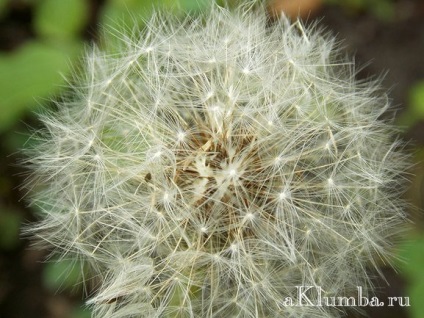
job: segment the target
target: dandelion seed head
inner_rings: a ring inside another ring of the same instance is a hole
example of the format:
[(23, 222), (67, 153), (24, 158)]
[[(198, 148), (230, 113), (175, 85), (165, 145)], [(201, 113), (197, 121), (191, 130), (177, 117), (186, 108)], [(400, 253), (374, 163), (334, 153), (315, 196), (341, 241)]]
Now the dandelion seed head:
[(45, 127), (35, 135), (36, 141), (24, 163), (33, 170), (26, 186), (33, 191), (31, 202), (42, 210), (42, 220), (26, 229), (62, 257), (72, 255), (86, 264), (99, 284), (87, 302), (93, 307), (93, 318), (156, 317), (342, 317), (344, 309), (282, 306), (281, 298), (297, 296), (292, 286), (317, 285), (337, 296), (350, 295), (359, 284), (367, 291), (372, 287), (369, 270), (389, 259), (391, 245), (404, 223), (403, 202), (399, 198), (407, 161), (396, 138), (392, 123), (381, 119), (388, 106), (386, 97), (377, 84), (356, 82), (352, 62), (341, 59), (333, 37), (323, 33), (315, 26), (305, 27), (284, 17), (270, 24), (263, 8), (256, 12), (248, 4), (231, 11), (212, 4), (211, 11), (199, 17), (182, 20), (162, 12), (156, 12), (144, 29), (123, 37), (117, 55), (95, 49), (85, 59), (85, 75), (76, 78), (75, 97), (58, 103), (58, 111), (39, 115)]

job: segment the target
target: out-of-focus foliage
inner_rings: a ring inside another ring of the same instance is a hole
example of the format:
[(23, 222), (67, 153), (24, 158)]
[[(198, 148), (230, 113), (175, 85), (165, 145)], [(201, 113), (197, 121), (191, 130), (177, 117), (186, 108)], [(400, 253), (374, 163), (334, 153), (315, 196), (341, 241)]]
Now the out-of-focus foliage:
[(76, 308), (72, 311), (71, 316), (70, 318), (91, 318), (91, 311), (86, 308), (82, 307), (77, 307), (79, 308)]
[(80, 33), (87, 22), (88, 2), (85, 0), (44, 0), (36, 7), (35, 14), (34, 27), (38, 34), (45, 37), (54, 37), (61, 41), (67, 38), (74, 37)]
[(399, 120), (399, 125), (406, 127), (411, 127), (420, 121), (424, 120), (424, 80), (418, 82), (413, 86), (411, 88), (409, 92), (409, 102), (408, 106), (402, 115)]
[(3, 16), (7, 2), (9, 0), (0, 0), (0, 19)]
[(404, 275), (405, 275), (408, 281), (406, 294), (410, 299), (411, 306), (408, 308), (413, 318), (422, 318), (424, 311), (424, 302), (422, 301), (424, 298), (424, 271), (423, 273), (424, 265), (424, 236), (421, 234), (413, 237), (406, 243), (401, 248), (400, 258), (402, 259), (400, 266)]
[[(412, 318), (420, 318), (424, 317), (424, 284), (424, 236), (421, 230), (421, 234), (412, 235), (408, 241), (400, 247), (400, 258), (403, 262), (399, 263), (402, 273), (406, 278), (407, 282), (405, 294), (409, 297), (411, 305), (408, 309)], [(407, 106), (398, 120), (399, 125), (407, 131), (424, 120), (424, 80), (416, 82), (410, 89), (408, 97), (409, 101)], [(424, 161), (424, 147), (417, 148), (414, 160), (417, 164), (414, 172), (414, 177), (412, 199), (413, 203), (420, 207), (423, 205), (423, 190), (422, 185), (424, 178), (424, 174), (423, 165), (419, 163)], [(422, 216), (418, 216), (418, 223), (422, 221)], [(422, 210), (418, 213), (422, 214)]]
[(188, 11), (195, 13), (208, 7), (213, 0), (108, 0), (102, 9), (100, 19), (101, 25), (104, 32), (102, 33), (104, 43), (113, 44), (117, 35), (125, 30), (131, 30), (136, 26), (142, 26), (142, 23), (151, 15), (153, 8), (157, 7), (162, 8), (166, 11), (171, 11), (175, 14), (181, 14)]
[(64, 46), (60, 48), (50, 44), (35, 41), (26, 43), (16, 51), (11, 53), (0, 52), (0, 129), (3, 130), (12, 126), (21, 116), (25, 110), (32, 109), (40, 98), (50, 96), (58, 91), (64, 80), (60, 73), (68, 73), (70, 54), (74, 56), (75, 48)]
[(410, 91), (410, 110), (421, 119), (423, 119), (424, 117), (424, 81), (421, 81), (416, 84)]
[(385, 21), (391, 20), (395, 14), (394, 0), (324, 0), (328, 3), (334, 5), (338, 5), (351, 12), (368, 11), (370, 12), (379, 19)]
[(87, 23), (87, 0), (41, 0), (34, 3), (34, 9), (33, 28), (36, 34), (35, 39), (25, 43), (11, 52), (0, 52), (0, 132), (5, 131), (16, 123), (26, 111), (33, 108), (39, 103), (41, 98), (49, 98), (58, 92), (64, 83), (64, 78), (69, 72), (71, 66), (78, 56), (82, 47), (80, 33)]
[(43, 275), (43, 281), (44, 285), (53, 292), (64, 289), (82, 290), (83, 284), (82, 286), (83, 272), (84, 272), (82, 264), (73, 260), (64, 259), (60, 260), (56, 259), (52, 260), (45, 265)]

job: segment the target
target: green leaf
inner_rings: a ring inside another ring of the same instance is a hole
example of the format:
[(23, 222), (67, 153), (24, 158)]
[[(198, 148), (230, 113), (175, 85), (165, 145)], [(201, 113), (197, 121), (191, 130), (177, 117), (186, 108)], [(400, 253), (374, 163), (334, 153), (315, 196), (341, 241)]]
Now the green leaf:
[(423, 273), (424, 263), (424, 235), (419, 236), (413, 236), (409, 241), (404, 243), (400, 248), (399, 253), (399, 257), (402, 261), (399, 266), (409, 282), (406, 291), (406, 296), (409, 297), (410, 305), (409, 310), (412, 318), (420, 318), (424, 317), (424, 302), (421, 301), (424, 299), (424, 277)]
[(424, 298), (424, 279), (421, 279), (408, 288), (407, 293), (407, 294), (410, 298), (410, 304), (411, 306), (407, 309), (409, 309), (411, 314), (411, 318), (420, 318), (424, 317), (424, 302), (422, 301)]
[(404, 261), (400, 263), (400, 266), (403, 270), (404, 274), (410, 279), (415, 282), (418, 277), (422, 277), (424, 282), (424, 278), (422, 274), (424, 266), (424, 237), (416, 237), (405, 243), (401, 246), (399, 254), (401, 259)]
[(35, 13), (34, 26), (37, 33), (41, 36), (63, 38), (72, 37), (78, 34), (86, 24), (88, 20), (88, 1), (84, 0), (42, 0), (36, 8)]
[(59, 91), (64, 82), (62, 74), (68, 73), (70, 68), (70, 58), (74, 56), (78, 50), (70, 48), (65, 52), (61, 49), (53, 47), (37, 42), (28, 42), (25, 46), (21, 47), (20, 50), (11, 54), (0, 53), (0, 131), (6, 129), (15, 123), (20, 117), (25, 110), (36, 105), (36, 100), (42, 98), (46, 98)]

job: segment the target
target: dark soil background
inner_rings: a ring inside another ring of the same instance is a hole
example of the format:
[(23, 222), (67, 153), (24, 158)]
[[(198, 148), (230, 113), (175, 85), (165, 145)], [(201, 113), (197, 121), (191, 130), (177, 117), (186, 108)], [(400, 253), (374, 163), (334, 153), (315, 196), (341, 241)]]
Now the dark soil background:
[[(382, 83), (385, 88), (389, 89), (394, 106), (402, 113), (409, 104), (408, 96), (410, 88), (418, 81), (424, 79), (424, 0), (400, 0), (394, 2), (395, 14), (389, 20), (381, 19), (368, 10), (346, 8), (342, 5), (326, 4), (317, 5), (305, 18), (306, 24), (318, 19), (323, 27), (337, 36), (342, 42), (347, 53), (355, 56), (356, 62), (364, 67), (357, 76), (364, 78), (373, 75), (386, 74)], [(74, 310), (84, 302), (82, 293), (71, 294), (67, 292), (55, 293), (44, 286), (42, 278), (43, 263), (46, 253), (30, 249), (28, 240), (20, 240), (14, 247), (0, 250), (0, 318), (64, 318), (77, 317)], [(9, 11), (0, 21), (0, 50), (11, 52), (22, 43), (35, 36), (31, 26), (33, 7), (29, 1), (11, 1)], [(26, 222), (35, 220), (32, 213), (20, 199), (22, 195), (18, 186), (22, 182), (21, 171), (15, 164), (19, 155), (11, 155), (3, 134), (1, 140), (0, 174), (5, 181), (0, 186), (4, 188), (2, 198), (2, 205), (16, 210)], [(376, 280), (377, 291), (375, 295), (383, 299), (389, 296), (407, 296), (405, 289), (406, 283), (402, 277), (387, 267), (384, 271), (388, 284), (380, 279)], [(385, 307), (379, 308), (366, 308), (369, 318), (408, 318), (408, 311), (400, 307)], [(96, 37), (99, 11), (105, 2), (100, 0), (90, 0), (90, 22), (83, 36), (88, 40)], [(424, 123), (420, 122), (406, 132), (404, 139), (412, 140), (417, 147), (424, 147)], [(33, 123), (32, 116), (22, 119)], [(350, 317), (361, 317), (353, 313)], [(419, 194), (419, 199), (422, 192), (415, 189)]]

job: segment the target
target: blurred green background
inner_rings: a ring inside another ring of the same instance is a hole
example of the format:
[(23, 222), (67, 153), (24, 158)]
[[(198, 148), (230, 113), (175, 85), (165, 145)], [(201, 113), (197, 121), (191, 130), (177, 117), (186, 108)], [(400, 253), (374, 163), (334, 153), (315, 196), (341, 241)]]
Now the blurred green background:
[[(17, 163), (21, 155), (19, 151), (24, 145), (32, 128), (39, 125), (33, 113), (52, 106), (51, 100), (66, 91), (66, 80), (72, 70), (78, 70), (79, 59), (87, 47), (94, 42), (101, 46), (115, 39), (106, 32), (113, 29), (115, 34), (124, 26), (128, 28), (141, 23), (152, 11), (154, 5), (176, 13), (205, 11), (212, 0), (0, 0), (0, 165), (0, 317), (9, 318), (31, 317), (36, 318), (77, 318), (90, 317), (90, 311), (83, 306), (84, 291), (80, 282), (81, 273), (68, 262), (44, 262), (46, 252), (29, 249), (29, 242), (20, 238), (21, 224), (35, 221), (34, 212), (26, 208), (24, 194), (19, 188), (26, 175)], [(292, 18), (300, 16), (307, 24), (319, 19), (322, 26), (342, 40), (346, 50), (363, 67), (357, 76), (363, 78), (388, 71), (383, 82), (384, 87), (390, 90), (390, 95), (397, 110), (397, 123), (402, 129), (404, 139), (411, 141), (411, 150), (414, 155), (414, 166), (410, 172), (411, 185), (405, 196), (411, 204), (411, 231), (399, 248), (396, 270), (383, 268), (388, 284), (381, 280), (376, 280), (378, 297), (397, 296), (410, 297), (411, 307), (367, 308), (369, 317), (401, 317), (424, 318), (424, 237), (422, 211), (423, 207), (424, 151), (424, 0), (273, 0), (268, 3), (271, 13), (283, 11)], [(244, 0), (226, 0), (233, 5)]]

